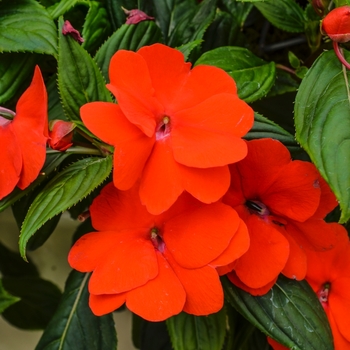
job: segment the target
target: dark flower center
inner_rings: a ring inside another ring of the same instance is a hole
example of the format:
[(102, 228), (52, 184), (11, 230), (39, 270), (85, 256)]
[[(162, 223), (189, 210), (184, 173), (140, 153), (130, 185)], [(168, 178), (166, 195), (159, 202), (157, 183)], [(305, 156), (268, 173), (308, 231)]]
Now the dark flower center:
[(253, 214), (255, 214), (264, 217), (270, 215), (270, 211), (268, 209), (266, 205), (259, 201), (255, 200), (247, 200), (245, 204), (249, 211)]
[(168, 136), (170, 133), (171, 128), (170, 123), (170, 119), (168, 116), (164, 116), (158, 124), (156, 128), (156, 140), (161, 140)]
[(157, 250), (161, 253), (163, 253), (165, 249), (165, 244), (163, 240), (159, 234), (159, 229), (157, 228), (152, 228), (151, 231), (151, 239), (152, 243)]
[(318, 298), (323, 307), (325, 307), (327, 304), (328, 306), (328, 301), (330, 289), (330, 283), (325, 283), (320, 289), (317, 293)]

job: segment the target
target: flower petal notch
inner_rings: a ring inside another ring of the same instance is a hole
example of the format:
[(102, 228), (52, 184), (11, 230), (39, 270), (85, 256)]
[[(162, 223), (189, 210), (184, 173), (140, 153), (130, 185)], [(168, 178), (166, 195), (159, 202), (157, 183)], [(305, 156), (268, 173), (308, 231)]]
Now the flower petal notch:
[(0, 200), (9, 194), (16, 186), (23, 190), (31, 184), (37, 177), (44, 164), (46, 156), (46, 144), (48, 137), (47, 93), (40, 69), (36, 66), (33, 78), (30, 85), (17, 102), (16, 108), (16, 112), (8, 113), (2, 107), (0, 110), (0, 148), (7, 151), (0, 152)]
[(90, 210), (93, 227), (99, 231), (86, 234), (75, 243), (69, 254), (68, 261), (71, 266), (81, 272), (92, 272), (89, 284), (90, 306), (94, 314), (102, 315), (113, 311), (124, 303), (133, 312), (150, 321), (159, 321), (164, 320), (183, 311), (196, 315), (207, 315), (219, 311), (223, 305), (223, 291), (216, 267), (231, 263), (247, 251), (249, 244), (249, 237), (246, 227), (233, 208), (222, 203), (204, 204), (184, 192), (169, 210), (159, 215), (151, 215), (140, 202), (137, 186), (125, 191), (118, 190), (111, 182), (101, 192), (91, 205)]
[[(199, 200), (208, 204), (219, 200), (228, 189), (230, 180), (228, 165), (243, 159), (247, 153), (246, 143), (241, 139), (252, 127), (254, 119), (253, 110), (243, 101), (238, 98), (235, 82), (228, 74), (219, 68), (208, 66), (197, 66), (191, 69), (191, 63), (185, 63), (183, 53), (161, 44), (155, 44), (141, 48), (137, 53), (120, 49), (112, 58), (109, 70), (110, 82), (107, 86), (117, 99), (118, 104), (103, 102), (89, 103), (81, 107), (81, 118), (89, 130), (102, 140), (115, 147), (113, 182), (118, 189), (128, 190), (140, 179), (140, 197), (142, 202), (152, 214), (159, 214), (168, 209), (184, 191), (189, 192)], [(101, 118), (95, 118), (97, 111)]]
[(279, 141), (271, 139), (260, 139), (247, 142), (248, 146), (248, 154), (246, 158), (239, 162), (230, 166), (231, 176), (231, 187), (223, 198), (223, 202), (233, 207), (247, 226), (250, 238), (250, 246), (247, 252), (236, 261), (234, 265), (219, 268), (220, 275), (232, 270), (227, 274), (232, 283), (254, 295), (261, 295), (267, 293), (276, 280), (279, 274), (283, 273), (286, 277), (300, 280), (304, 279), (307, 271), (307, 255), (305, 249), (317, 251), (325, 251), (333, 248), (336, 241), (336, 236), (331, 226), (323, 220), (326, 215), (337, 206), (335, 197), (312, 163), (296, 160), (292, 161), (288, 149)]

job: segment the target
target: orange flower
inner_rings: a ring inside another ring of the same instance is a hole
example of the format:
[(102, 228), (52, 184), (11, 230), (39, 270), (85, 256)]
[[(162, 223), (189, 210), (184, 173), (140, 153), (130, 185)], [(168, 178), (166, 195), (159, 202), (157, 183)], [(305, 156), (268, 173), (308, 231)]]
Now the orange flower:
[(247, 225), (251, 241), (248, 252), (232, 264), (218, 271), (222, 274), (234, 269), (228, 276), (233, 283), (254, 295), (261, 295), (266, 293), (274, 283), (281, 272), (288, 277), (300, 280), (304, 278), (306, 273), (306, 255), (304, 251), (304, 247), (317, 250), (330, 249), (334, 243), (334, 236), (333, 231), (323, 220), (324, 216), (337, 205), (336, 199), (312, 163), (301, 161), (292, 161), (288, 149), (278, 141), (270, 139), (261, 139), (248, 142), (248, 155), (244, 160), (230, 166), (231, 174), (231, 185), (222, 202), (233, 206)]
[(330, 224), (337, 236), (337, 243), (334, 249), (324, 252), (307, 251), (308, 259), (308, 265), (306, 279), (318, 296), (321, 303), (327, 315), (333, 334), (335, 349), (344, 350), (350, 349), (350, 332), (349, 325), (350, 303), (350, 244), (347, 232), (341, 225), (334, 223)]
[(224, 265), (239, 257), (249, 248), (249, 237), (246, 227), (232, 208), (222, 203), (204, 204), (185, 193), (181, 195), (175, 204), (167, 211), (160, 215), (155, 216), (149, 213), (139, 200), (138, 188), (134, 187), (126, 191), (118, 191), (110, 182), (94, 201), (90, 209), (93, 227), (101, 232), (87, 233), (75, 243), (70, 252), (68, 260), (71, 266), (81, 272), (93, 271), (89, 284), (90, 299), (89, 304), (94, 314), (102, 315), (113, 311), (125, 303), (130, 310), (151, 322), (163, 320), (182, 311), (196, 315), (205, 315), (219, 311), (223, 305), (223, 293), (216, 267)]
[(230, 176), (227, 164), (236, 162), (246, 157), (247, 147), (241, 137), (246, 134), (253, 124), (253, 110), (244, 102), (238, 98), (235, 83), (231, 77), (221, 69), (210, 66), (197, 66), (191, 70), (191, 63), (185, 63), (183, 53), (158, 43), (140, 49), (137, 53), (123, 50), (118, 51), (111, 59), (109, 74), (111, 82), (107, 86), (117, 99), (118, 104), (99, 102), (89, 103), (81, 107), (81, 117), (86, 126), (99, 138), (115, 147), (113, 180), (116, 187), (122, 190), (130, 189), (138, 179), (142, 179), (139, 194), (142, 202), (152, 214), (159, 214), (169, 208), (184, 190), (196, 198), (205, 203), (213, 203), (225, 194), (229, 186)]
[[(47, 110), (47, 93), (39, 67), (36, 66), (33, 79), (30, 85), (20, 98), (16, 106), (16, 113), (0, 107), (0, 148), (3, 150), (0, 153), (0, 199), (12, 192), (16, 185), (21, 189), (25, 189), (35, 180), (44, 164), (46, 156), (46, 147), (48, 123)], [(4, 118), (1, 114), (5, 116), (12, 115), (10, 119)]]

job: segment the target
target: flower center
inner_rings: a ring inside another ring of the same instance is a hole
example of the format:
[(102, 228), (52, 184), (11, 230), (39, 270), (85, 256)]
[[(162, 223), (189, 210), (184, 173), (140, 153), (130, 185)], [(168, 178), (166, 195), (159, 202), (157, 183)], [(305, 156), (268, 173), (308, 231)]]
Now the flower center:
[(264, 217), (270, 215), (270, 212), (266, 206), (266, 205), (259, 201), (255, 200), (247, 200), (245, 204), (249, 211), (253, 214), (255, 214)]
[(165, 244), (163, 240), (159, 234), (159, 229), (157, 228), (152, 228), (151, 231), (151, 239), (152, 243), (157, 250), (161, 253), (163, 253), (165, 249)]
[(330, 283), (325, 283), (320, 289), (317, 293), (318, 298), (320, 302), (324, 308), (327, 306), (328, 306), (328, 300), (330, 289)]
[(170, 123), (170, 119), (168, 116), (164, 116), (158, 124), (156, 128), (156, 140), (161, 140), (168, 136), (170, 133), (171, 127)]

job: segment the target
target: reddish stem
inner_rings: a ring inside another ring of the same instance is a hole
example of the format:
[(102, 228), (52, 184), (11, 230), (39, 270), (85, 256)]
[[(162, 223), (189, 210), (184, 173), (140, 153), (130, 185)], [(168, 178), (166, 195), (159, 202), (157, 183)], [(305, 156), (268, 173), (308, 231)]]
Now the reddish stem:
[(346, 61), (346, 60), (339, 46), (338, 42), (333, 41), (333, 47), (336, 54), (336, 55), (340, 61), (346, 68), (350, 70), (350, 63)]

